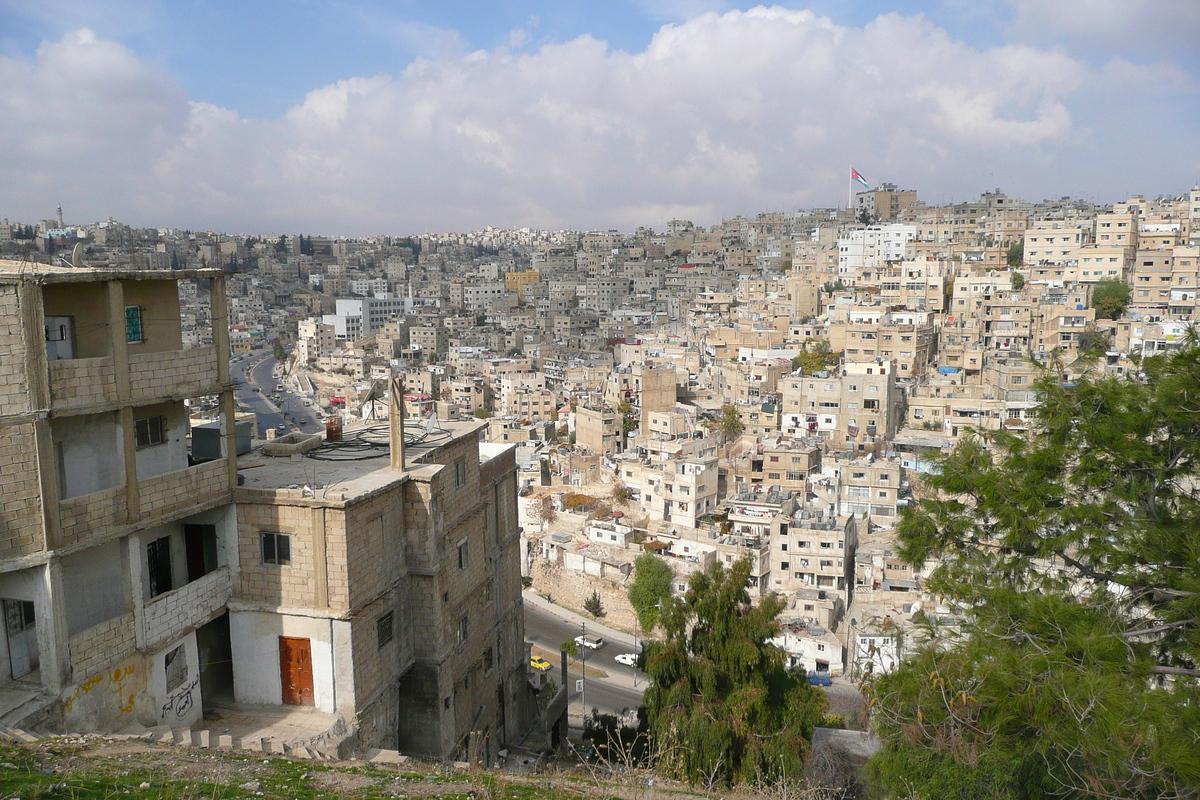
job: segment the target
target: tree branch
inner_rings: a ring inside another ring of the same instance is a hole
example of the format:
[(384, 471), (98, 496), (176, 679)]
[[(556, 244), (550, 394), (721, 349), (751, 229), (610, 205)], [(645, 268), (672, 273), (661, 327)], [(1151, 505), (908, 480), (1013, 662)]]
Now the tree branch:
[(1192, 677), (1200, 677), (1200, 669), (1195, 669), (1178, 667), (1162, 666), (1154, 666), (1149, 671), (1154, 674), (1180, 675)]

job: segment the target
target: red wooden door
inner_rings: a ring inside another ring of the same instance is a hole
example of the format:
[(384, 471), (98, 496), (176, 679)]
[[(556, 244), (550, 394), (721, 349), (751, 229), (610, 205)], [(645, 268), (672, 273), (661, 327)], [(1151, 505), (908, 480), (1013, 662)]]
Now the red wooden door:
[(314, 690), (310, 640), (306, 638), (285, 637), (281, 636), (279, 640), (281, 677), (282, 683), (282, 700), (284, 704), (310, 706), (314, 705)]

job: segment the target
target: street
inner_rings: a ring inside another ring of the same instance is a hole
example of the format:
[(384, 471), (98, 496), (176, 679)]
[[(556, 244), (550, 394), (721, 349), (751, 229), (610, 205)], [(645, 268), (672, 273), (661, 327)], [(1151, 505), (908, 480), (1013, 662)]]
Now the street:
[[(608, 640), (598, 651), (580, 650), (587, 651), (589, 672), (585, 688), (587, 709), (597, 708), (602, 712), (618, 714), (626, 710), (634, 711), (640, 704), (647, 682), (646, 676), (635, 668), (622, 665), (613, 660), (617, 654), (635, 651), (631, 644)], [(565, 641), (581, 634), (581, 627), (551, 614), (527, 602), (524, 606), (526, 640), (532, 643), (554, 666), (551, 676), (558, 680), (559, 647)], [(572, 658), (569, 665), (571, 716), (579, 716), (579, 693), (575, 691), (575, 682), (583, 676), (578, 662)], [(591, 677), (591, 667), (597, 667), (607, 674), (608, 678)]]
[[(304, 399), (294, 394), (294, 387), (274, 377), (272, 373), (278, 361), (272, 356), (255, 353), (231, 359), (231, 378), (237, 388), (236, 395), (239, 405), (258, 415), (259, 438), (265, 438), (267, 429), (285, 425), (290, 431), (297, 429), (309, 433), (320, 432), (325, 428), (314, 416), (313, 409), (304, 405)], [(282, 383), (284, 387), (279, 404), (273, 405), (267, 397), (275, 392), (275, 386)], [(258, 388), (258, 392), (253, 391), (254, 386)]]

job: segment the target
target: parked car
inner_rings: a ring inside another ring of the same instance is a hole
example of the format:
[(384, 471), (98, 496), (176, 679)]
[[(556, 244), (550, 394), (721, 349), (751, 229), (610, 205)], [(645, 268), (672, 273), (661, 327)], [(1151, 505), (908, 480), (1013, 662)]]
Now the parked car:
[(532, 655), (530, 661), (530, 668), (540, 671), (545, 671), (552, 668), (552, 664), (540, 655)]
[(636, 666), (638, 659), (638, 655), (634, 653), (623, 653), (615, 656), (614, 660), (619, 663), (628, 666)]
[(593, 650), (597, 650), (604, 645), (604, 640), (600, 637), (588, 635), (576, 636), (574, 640), (576, 644)]
[(832, 679), (829, 673), (821, 672), (816, 672), (808, 674), (807, 679), (811, 685), (822, 686), (832, 686)]

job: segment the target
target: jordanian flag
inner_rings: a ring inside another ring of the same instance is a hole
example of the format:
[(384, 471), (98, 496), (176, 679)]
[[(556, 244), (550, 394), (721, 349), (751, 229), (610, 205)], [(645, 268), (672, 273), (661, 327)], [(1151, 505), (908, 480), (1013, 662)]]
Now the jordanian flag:
[(869, 188), (869, 185), (865, 178), (854, 168), (852, 166), (851, 171), (851, 180), (859, 183), (865, 188)]

